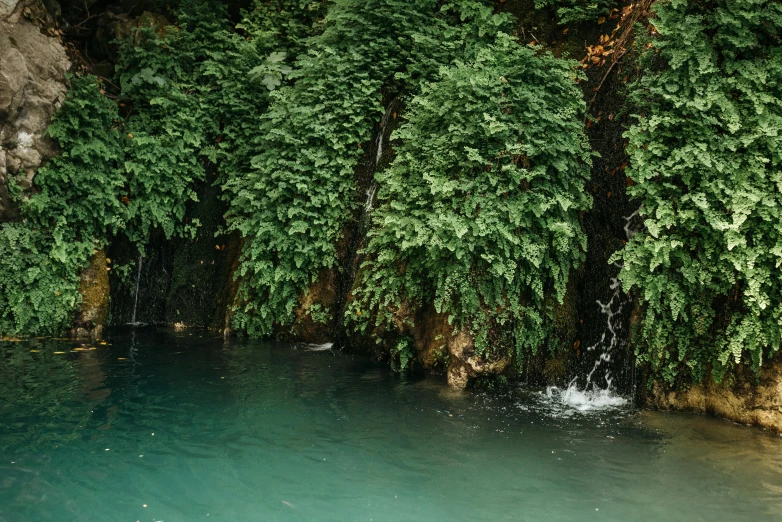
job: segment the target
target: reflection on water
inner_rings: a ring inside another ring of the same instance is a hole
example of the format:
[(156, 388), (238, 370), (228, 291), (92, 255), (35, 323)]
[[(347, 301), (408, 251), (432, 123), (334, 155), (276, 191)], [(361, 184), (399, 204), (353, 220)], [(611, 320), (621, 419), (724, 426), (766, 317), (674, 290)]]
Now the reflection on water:
[(508, 397), (478, 396), (449, 390), (441, 378), (407, 378), (391, 373), (384, 366), (319, 347), (224, 341), (201, 332), (116, 331), (104, 346), (47, 340), (0, 344), (0, 521), (284, 520), (779, 520), (782, 512), (782, 438), (702, 416), (636, 412), (624, 404), (600, 402), (601, 408), (580, 408), (576, 397), (565, 400), (555, 392), (520, 391)]

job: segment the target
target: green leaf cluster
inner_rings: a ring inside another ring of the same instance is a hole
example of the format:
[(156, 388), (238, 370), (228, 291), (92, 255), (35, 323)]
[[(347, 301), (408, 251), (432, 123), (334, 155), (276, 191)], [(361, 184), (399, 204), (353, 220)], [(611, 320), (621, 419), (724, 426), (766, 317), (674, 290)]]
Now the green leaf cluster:
[[(0, 333), (54, 334), (68, 327), (79, 304), (79, 274), (95, 251), (121, 232), (143, 249), (152, 229), (160, 230), (167, 236), (195, 233), (197, 223), (182, 223), (188, 203), (195, 200), (195, 184), (205, 180), (207, 170), (215, 171), (214, 163), (222, 159), (220, 172), (224, 178), (236, 173), (242, 163), (237, 156), (250, 155), (245, 140), (249, 120), (257, 120), (257, 108), (264, 108), (269, 90), (259, 82), (251, 82), (250, 71), (266, 60), (276, 41), (286, 41), (280, 34), (284, 19), (270, 2), (261, 2), (246, 16), (254, 21), (254, 35), (237, 33), (230, 27), (223, 3), (195, 0), (182, 2), (177, 9), (176, 24), (165, 27), (139, 27), (127, 40), (121, 40), (117, 79), (120, 89), (115, 101), (104, 95), (103, 87), (93, 76), (71, 78), (71, 89), (48, 131), (62, 151), (36, 173), (34, 195), (22, 203), (23, 222), (0, 224)], [(300, 7), (309, 13), (312, 6), (304, 2)], [(299, 16), (299, 9), (292, 9), (291, 16)], [(263, 17), (274, 17), (274, 22), (264, 21)]]
[(565, 24), (589, 22), (596, 22), (600, 16), (607, 15), (611, 10), (620, 6), (621, 2), (614, 0), (535, 0), (535, 9), (549, 8), (555, 9), (558, 17), (560, 24)]
[(415, 90), (420, 82), (435, 76), (440, 66), (450, 63), (469, 41), (488, 37), (510, 18), (493, 14), (490, 3), (471, 0), (447, 2), (441, 7), (435, 0), (336, 0), (330, 5), (322, 24), (323, 32), (306, 41), (306, 53), (299, 55), (291, 75), (295, 84), (276, 88), (270, 94), (270, 105), (252, 139), (255, 151), (249, 171), (239, 171), (225, 181), (231, 207), (228, 216), (229, 227), (245, 237), (239, 274), (241, 281), (238, 308), (235, 315), (236, 326), (254, 335), (267, 335), (294, 322), (296, 302), (323, 270), (333, 269), (338, 263), (337, 246), (361, 201), (354, 173), (384, 109), (383, 94), (402, 92), (406, 88)]
[(636, 235), (616, 257), (623, 262), (621, 279), (625, 288), (638, 290), (646, 313), (635, 340), (639, 362), (649, 364), (655, 376), (670, 384), (700, 380), (711, 371), (718, 381), (731, 366), (745, 361), (757, 370), (779, 348), (782, 331), (782, 107), (782, 4), (765, 0), (716, 0), (712, 2), (669, 1), (655, 3), (654, 35), (642, 53), (643, 76), (631, 89), (634, 104), (639, 108), (638, 122), (627, 133), (631, 166), (627, 174), (636, 182), (629, 192), (641, 202), (647, 230)]
[(552, 292), (562, 302), (570, 272), (583, 261), (587, 245), (578, 214), (591, 206), (591, 198), (582, 190), (590, 172), (591, 154), (582, 126), (586, 106), (576, 82), (575, 63), (521, 44), (500, 32), (493, 43), (483, 45), (472, 58), (441, 69), (439, 76), (410, 101), (405, 123), (393, 135), (397, 156), (389, 168), (376, 174), (381, 204), (374, 213), (362, 274), (348, 317), (362, 329), (374, 323), (391, 325), (403, 309), (408, 316), (433, 303), (437, 312), (447, 314), (455, 328), (466, 329), (475, 336), (478, 352), (513, 353), (535, 352), (545, 341), (553, 311), (543, 303)]
[(0, 334), (23, 332), (33, 334), (54, 334), (69, 326), (79, 301), (79, 273), (86, 265), (95, 248), (101, 248), (106, 237), (124, 226), (126, 215), (119, 196), (124, 192), (125, 180), (121, 168), (123, 153), (118, 131), (118, 115), (116, 105), (101, 94), (95, 77), (71, 78), (71, 90), (55, 116), (48, 132), (64, 151), (38, 170), (35, 178), (36, 193), (21, 203), (23, 221), (0, 224)]
[(124, 167), (128, 180), (128, 224), (124, 232), (133, 242), (143, 246), (152, 229), (160, 228), (167, 238), (177, 235), (194, 235), (198, 223), (183, 223), (188, 202), (196, 201), (195, 184), (205, 179), (207, 166), (216, 160), (215, 140), (219, 133), (219, 103), (216, 95), (221, 78), (214, 62), (229, 62), (236, 40), (227, 23), (227, 17), (221, 4), (197, 0), (182, 3), (177, 13), (177, 24), (164, 27), (139, 27), (130, 38), (121, 42), (117, 74), (120, 93), (118, 101), (124, 108), (123, 134), (126, 138)]

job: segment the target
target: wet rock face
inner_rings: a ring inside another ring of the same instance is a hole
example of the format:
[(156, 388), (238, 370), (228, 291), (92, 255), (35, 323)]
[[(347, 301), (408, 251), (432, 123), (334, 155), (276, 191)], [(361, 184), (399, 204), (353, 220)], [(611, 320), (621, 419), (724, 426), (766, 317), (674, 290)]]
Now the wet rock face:
[(488, 359), (478, 354), (475, 350), (473, 338), (464, 332), (459, 332), (448, 341), (449, 362), (447, 374), (448, 384), (453, 388), (464, 389), (469, 385), (470, 381), (480, 376), (489, 376), (498, 375), (504, 372), (510, 362), (510, 357), (493, 357)]
[(15, 185), (26, 191), (31, 188), (34, 175), (40, 165), (56, 153), (55, 145), (45, 132), (57, 107), (63, 100), (67, 89), (65, 73), (71, 65), (59, 40), (42, 35), (40, 28), (24, 16), (28, 1), (0, 0), (0, 223), (18, 218), (18, 210), (10, 197)]
[(778, 355), (775, 360), (762, 369), (758, 379), (750, 370), (726, 378), (722, 383), (718, 384), (709, 379), (706, 383), (695, 386), (685, 390), (666, 390), (656, 383), (647, 398), (647, 406), (660, 409), (706, 413), (744, 424), (762, 427), (782, 435), (782, 356)]
[(106, 324), (109, 306), (109, 278), (108, 274), (109, 262), (104, 250), (94, 252), (89, 266), (81, 273), (80, 292), (82, 299), (82, 307), (74, 322), (75, 327), (71, 333), (77, 337), (90, 337), (97, 338), (101, 337), (103, 328)]
[(0, 17), (5, 17), (13, 13), (18, 3), (18, 0), (0, 0)]
[(404, 306), (397, 318), (397, 330), (404, 335), (411, 335), (414, 339), (417, 357), (422, 366), (428, 371), (433, 372), (445, 371), (449, 386), (458, 389), (465, 389), (478, 377), (496, 376), (502, 374), (510, 364), (510, 357), (493, 354), (480, 354), (476, 351), (473, 337), (465, 331), (455, 330), (453, 325), (449, 324), (447, 315), (435, 311), (433, 304), (416, 313), (414, 329), (409, 327), (410, 323), (405, 316), (410, 314)]

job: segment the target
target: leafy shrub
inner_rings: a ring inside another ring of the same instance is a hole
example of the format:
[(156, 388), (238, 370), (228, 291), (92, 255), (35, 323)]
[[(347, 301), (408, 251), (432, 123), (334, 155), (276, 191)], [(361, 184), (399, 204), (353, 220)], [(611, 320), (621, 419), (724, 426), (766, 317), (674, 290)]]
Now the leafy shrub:
[(128, 39), (120, 42), (118, 73), (120, 91), (117, 104), (103, 95), (95, 77), (72, 78), (72, 88), (48, 131), (63, 151), (35, 174), (36, 194), (23, 204), (25, 221), (0, 225), (0, 333), (56, 333), (69, 325), (79, 303), (78, 286), (79, 274), (94, 251), (121, 231), (142, 249), (152, 229), (161, 229), (165, 235), (194, 234), (198, 223), (183, 223), (186, 207), (195, 197), (195, 183), (204, 182), (208, 163), (221, 161), (221, 179), (239, 175), (255, 150), (258, 114), (265, 110), (269, 89), (252, 74), (260, 69), (279, 73), (284, 65), (268, 58), (278, 44), (293, 52), (300, 50), (306, 21), (313, 25), (323, 7), (321, 2), (269, 2), (258, 0), (244, 22), (247, 27), (241, 35), (228, 26), (224, 3), (205, 0), (183, 0), (176, 8), (176, 25), (140, 28)]
[(419, 309), (431, 303), (459, 327), (472, 330), (478, 350), (489, 350), (489, 334), (496, 325), (512, 332), (512, 339), (495, 349), (535, 350), (544, 342), (549, 311), (543, 304), (548, 291), (562, 301), (570, 271), (583, 260), (587, 242), (579, 224), (579, 212), (589, 208), (591, 200), (583, 189), (591, 161), (589, 147), (582, 129), (585, 106), (575, 80), (575, 64), (518, 44), (515, 39), (500, 32), (493, 44), (483, 46), (472, 60), (441, 69), (439, 81), (426, 85), (420, 94), (411, 100), (404, 124), (394, 134), (397, 155), (389, 169), (376, 174), (381, 204), (374, 213), (365, 265), (348, 317), (365, 329), (368, 317), (375, 317), (378, 324), (392, 324), (394, 315), (404, 308)]
[(78, 291), (80, 271), (85, 267), (95, 248), (100, 248), (108, 234), (115, 232), (124, 225), (126, 213), (120, 199), (124, 189), (124, 177), (121, 169), (122, 151), (116, 126), (118, 118), (116, 105), (101, 94), (95, 77), (71, 78), (71, 89), (48, 131), (64, 152), (38, 171), (35, 180), (37, 192), (21, 205), (24, 221), (0, 224), (0, 334), (16, 333), (49, 334), (56, 333), (69, 325), (80, 298)]
[[(229, 225), (247, 238), (242, 255), (240, 297), (241, 305), (234, 316), (238, 326), (253, 335), (270, 335), (276, 325), (290, 325), (298, 298), (324, 269), (330, 269), (338, 263), (336, 245), (360, 200), (353, 172), (383, 110), (382, 89), (394, 88), (396, 82), (409, 82), (433, 76), (439, 66), (453, 58), (443, 58), (455, 44), (449, 39), (434, 38), (433, 34), (458, 34), (458, 30), (441, 31), (448, 23), (435, 21), (440, 33), (430, 30), (439, 8), (434, 0), (401, 1), (397, 0), (339, 0), (331, 5), (323, 22), (324, 32), (308, 42), (307, 53), (296, 60), (295, 84), (271, 92), (271, 104), (254, 142), (257, 151), (250, 173), (228, 179), (226, 186), (230, 195)], [(444, 19), (450, 19), (456, 11), (459, 22), (477, 17), (496, 26), (507, 17), (492, 17), (490, 6), (480, 1), (451, 2), (441, 11)]]
[(129, 238), (141, 246), (146, 242), (151, 229), (160, 227), (167, 237), (183, 233), (195, 234), (195, 225), (184, 226), (183, 220), (188, 202), (197, 200), (194, 184), (205, 179), (205, 158), (215, 147), (207, 148), (217, 136), (217, 116), (208, 94), (214, 87), (205, 67), (217, 56), (212, 51), (227, 47), (229, 40), (224, 15), (204, 2), (191, 2), (183, 5), (178, 18), (180, 26), (138, 28), (132, 38), (122, 42), (119, 62), (117, 66), (121, 90), (120, 99), (128, 114), (123, 126), (123, 133), (127, 136), (124, 165), (128, 176), (128, 226), (125, 231)]
[(535, 6), (537, 9), (546, 8), (556, 9), (560, 24), (577, 23), (591, 21), (597, 21), (600, 16), (608, 14), (613, 8), (617, 8), (622, 3), (616, 0), (535, 0)]
[(251, 160), (264, 145), (261, 141), (264, 133), (260, 120), (268, 107), (269, 93), (288, 80), (292, 69), (290, 65), (294, 59), (305, 51), (305, 41), (321, 30), (319, 23), (325, 12), (324, 2), (302, 0), (298, 2), (279, 0), (272, 2), (258, 0), (251, 11), (245, 14), (243, 21), (236, 28), (240, 31), (232, 35), (230, 45), (224, 46), (224, 53), (218, 53), (208, 64), (208, 73), (219, 86), (210, 95), (210, 105), (216, 108), (220, 125), (218, 165), (219, 182), (223, 184), (230, 179), (237, 183), (252, 171)]
[(782, 47), (779, 40), (782, 27), (782, 7), (776, 2), (761, 0), (719, 0), (707, 3), (672, 0), (656, 3), (653, 23), (659, 35), (651, 40), (641, 59), (645, 74), (632, 88), (633, 100), (639, 109), (638, 123), (627, 132), (631, 165), (628, 174), (635, 183), (629, 192), (643, 203), (646, 231), (635, 236), (617, 257), (624, 262), (621, 277), (625, 289), (638, 289), (645, 309), (644, 321), (635, 340), (638, 359), (668, 383), (701, 380), (710, 370), (718, 381), (732, 364), (747, 361), (756, 369), (779, 348), (782, 329), (782, 143), (779, 134), (782, 124)]

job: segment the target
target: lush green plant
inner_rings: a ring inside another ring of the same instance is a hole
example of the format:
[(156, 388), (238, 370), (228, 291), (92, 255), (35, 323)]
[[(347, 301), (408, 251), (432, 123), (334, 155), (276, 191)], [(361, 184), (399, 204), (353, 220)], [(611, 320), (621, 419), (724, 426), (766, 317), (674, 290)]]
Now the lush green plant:
[(93, 251), (121, 231), (142, 249), (152, 229), (161, 229), (166, 236), (195, 232), (198, 223), (183, 223), (186, 207), (195, 197), (195, 183), (204, 182), (208, 165), (219, 160), (221, 180), (241, 174), (255, 151), (258, 118), (268, 99), (268, 75), (280, 80), (288, 72), (278, 49), (299, 53), (304, 37), (311, 33), (323, 7), (321, 2), (256, 1), (253, 11), (246, 14), (245, 28), (240, 35), (229, 27), (223, 3), (206, 0), (184, 0), (175, 7), (176, 24), (165, 27), (141, 27), (120, 44), (118, 75), (120, 90), (118, 102), (124, 119), (118, 117), (118, 105), (103, 95), (94, 77), (73, 78), (68, 98), (57, 113), (49, 132), (63, 151), (35, 174), (36, 194), (24, 203), (24, 222), (5, 224), (0, 229), (0, 333), (55, 333), (68, 326), (79, 303), (78, 279)]
[[(441, 77), (410, 101), (405, 123), (394, 134), (397, 155), (391, 166), (378, 174), (380, 207), (374, 212), (363, 275), (347, 316), (364, 328), (370, 316), (379, 324), (391, 324), (403, 308), (412, 317), (415, 311), (433, 302), (437, 312), (448, 314), (455, 327), (469, 329), (475, 336), (479, 351), (513, 349), (535, 351), (544, 342), (550, 311), (543, 303), (547, 293), (553, 292), (561, 302), (571, 270), (583, 260), (587, 241), (580, 227), (579, 213), (592, 204), (584, 189), (591, 161), (589, 147), (582, 128), (585, 105), (575, 81), (576, 64), (519, 44), (513, 37), (500, 33), (493, 44), (483, 46), (471, 60), (441, 69)], [(496, 330), (496, 326), (511, 334), (497, 344)]]
[(414, 340), (406, 336), (399, 338), (391, 351), (392, 359), (392, 364), (395, 364), (398, 360), (398, 366), (396, 366), (397, 371), (403, 371), (408, 369), (415, 357)]
[[(255, 335), (269, 335), (277, 325), (291, 324), (298, 299), (323, 269), (330, 269), (338, 263), (336, 246), (360, 201), (353, 172), (383, 110), (382, 89), (401, 89), (396, 83), (433, 76), (439, 66), (453, 59), (436, 58), (448, 54), (455, 44), (432, 36), (430, 27), (438, 11), (435, 0), (402, 1), (398, 0), (338, 0), (331, 5), (324, 21), (324, 33), (308, 41), (307, 53), (297, 59), (294, 86), (280, 88), (271, 93), (272, 102), (256, 140), (257, 155), (252, 159), (252, 172), (227, 180), (231, 204), (228, 224), (247, 238), (242, 256), (240, 302), (235, 318), (238, 326)], [(506, 17), (492, 17), (490, 8), (483, 2), (466, 1), (462, 10), (450, 4), (441, 11), (443, 20), (454, 18), (461, 22), (473, 18), (491, 21), (495, 29)], [(482, 26), (465, 24), (480, 34), (486, 33)], [(437, 21), (435, 27), (447, 27), (446, 21)], [(457, 30), (437, 34), (457, 35)]]
[(635, 183), (629, 192), (643, 203), (646, 230), (634, 237), (617, 257), (624, 264), (620, 277), (626, 289), (637, 289), (646, 312), (635, 342), (639, 362), (650, 364), (655, 376), (673, 384), (677, 379), (699, 381), (711, 370), (718, 381), (730, 366), (746, 360), (756, 369), (779, 348), (782, 329), (782, 143), (779, 132), (782, 127), (782, 4), (765, 0), (716, 0), (708, 3), (670, 0), (656, 2), (653, 23), (657, 33), (642, 54), (643, 77), (632, 87), (633, 102), (639, 109), (638, 123), (627, 132), (631, 165), (628, 173)]
[(268, 105), (270, 92), (288, 80), (293, 70), (290, 65), (296, 56), (304, 52), (306, 39), (316, 34), (320, 29), (319, 22), (325, 13), (325, 4), (319, 1), (305, 0), (294, 2), (287, 0), (277, 0), (273, 2), (257, 0), (252, 10), (245, 14), (243, 21), (237, 27), (239, 32), (232, 35), (230, 45), (223, 47), (225, 52), (210, 62), (208, 68), (209, 74), (219, 86), (211, 95), (209, 104), (217, 109), (220, 126), (218, 168), (219, 180), (221, 184), (229, 180), (237, 183), (252, 171), (251, 160), (264, 145), (262, 141), (264, 130), (261, 124), (261, 118)]
[(160, 227), (167, 237), (183, 232), (194, 234), (197, 223), (184, 225), (183, 220), (188, 202), (197, 200), (194, 185), (205, 178), (205, 164), (209, 157), (214, 160), (214, 140), (217, 136), (217, 116), (210, 92), (215, 90), (210, 66), (214, 60), (222, 58), (230, 40), (222, 13), (207, 2), (187, 2), (180, 7), (178, 26), (138, 28), (132, 38), (123, 41), (118, 66), (121, 103), (127, 106), (127, 116), (122, 130), (127, 136), (125, 167), (129, 182), (128, 205), (128, 226), (125, 231), (129, 238), (143, 247), (151, 229)]
[(537, 9), (546, 8), (556, 9), (560, 24), (565, 24), (587, 22), (591, 21), (597, 22), (600, 17), (609, 14), (611, 10), (621, 5), (621, 2), (617, 0), (535, 0), (535, 6)]
[(67, 327), (80, 300), (78, 292), (80, 272), (86, 265), (95, 248), (100, 248), (108, 234), (115, 232), (123, 226), (127, 214), (120, 200), (125, 180), (121, 167), (122, 147), (116, 127), (118, 118), (116, 105), (101, 94), (95, 77), (71, 78), (71, 89), (48, 131), (64, 152), (38, 171), (35, 179), (36, 193), (22, 204), (24, 221), (0, 224), (0, 334), (16, 333), (47, 334), (55, 333)]

